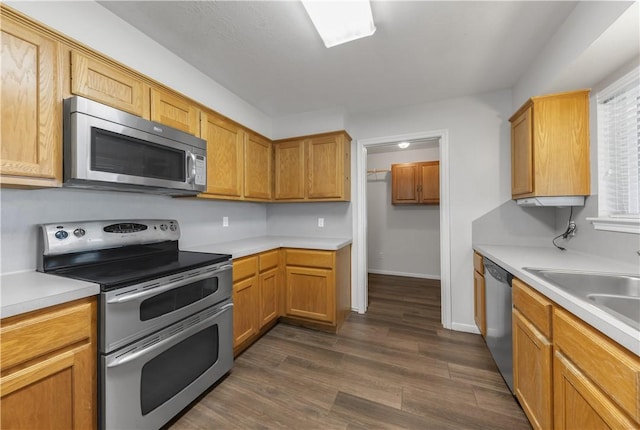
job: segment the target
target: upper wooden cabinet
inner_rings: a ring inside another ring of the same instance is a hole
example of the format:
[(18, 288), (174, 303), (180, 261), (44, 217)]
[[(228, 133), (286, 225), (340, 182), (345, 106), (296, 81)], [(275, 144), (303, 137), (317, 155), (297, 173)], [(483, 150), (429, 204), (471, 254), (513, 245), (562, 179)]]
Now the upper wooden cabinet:
[(258, 200), (271, 200), (273, 195), (273, 150), (271, 141), (256, 134), (251, 132), (244, 132), (244, 195), (245, 199)]
[(59, 74), (59, 44), (44, 33), (25, 25), (19, 16), (2, 7), (1, 50), (1, 115), (0, 138), (1, 155), (0, 162), (0, 181), (3, 186), (32, 187), (47, 187), (60, 186), (62, 182), (62, 163), (61, 159), (62, 141), (62, 109)]
[(274, 142), (275, 162), (275, 199), (282, 201), (349, 201), (351, 184), (350, 179), (350, 156), (351, 138), (345, 131), (336, 132), (284, 140)]
[(305, 198), (305, 164), (304, 160), (305, 154), (305, 140), (292, 140), (290, 141), (281, 141), (274, 144), (275, 164), (274, 180), (275, 192), (274, 196), (276, 200), (301, 200)]
[(0, 390), (1, 394), (0, 405), (2, 411), (0, 427), (8, 429), (51, 429), (56, 428), (93, 429), (97, 427), (97, 355), (96, 298), (88, 298), (3, 319), (0, 331), (0, 344), (2, 352), (0, 363)]
[(439, 161), (394, 164), (391, 166), (392, 178), (392, 204), (439, 204)]
[(207, 141), (207, 189), (205, 194), (229, 198), (238, 199), (242, 197), (243, 186), (244, 140), (244, 132), (239, 126), (211, 112), (202, 112), (201, 137)]
[(72, 94), (78, 95), (139, 116), (148, 118), (148, 97), (145, 91), (145, 85), (141, 79), (121, 68), (102, 60), (73, 51), (71, 51), (71, 90)]
[(519, 198), (545, 196), (584, 196), (590, 194), (589, 137), (589, 90), (582, 90), (530, 98), (511, 118), (512, 198)]
[(200, 111), (194, 104), (184, 97), (177, 95), (161, 89), (151, 88), (150, 93), (150, 119), (160, 123), (183, 131), (198, 136), (200, 133)]

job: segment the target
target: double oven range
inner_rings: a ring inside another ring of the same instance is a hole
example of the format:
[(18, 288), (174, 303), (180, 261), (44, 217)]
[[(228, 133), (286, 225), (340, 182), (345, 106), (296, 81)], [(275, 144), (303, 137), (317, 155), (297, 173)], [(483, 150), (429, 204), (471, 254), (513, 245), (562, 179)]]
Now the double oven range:
[(100, 284), (98, 367), (99, 421), (101, 429), (159, 428), (167, 422), (229, 371), (233, 365), (232, 332), (232, 267), (229, 255), (180, 251), (178, 247), (180, 228), (176, 220), (76, 221), (40, 225), (39, 271)]

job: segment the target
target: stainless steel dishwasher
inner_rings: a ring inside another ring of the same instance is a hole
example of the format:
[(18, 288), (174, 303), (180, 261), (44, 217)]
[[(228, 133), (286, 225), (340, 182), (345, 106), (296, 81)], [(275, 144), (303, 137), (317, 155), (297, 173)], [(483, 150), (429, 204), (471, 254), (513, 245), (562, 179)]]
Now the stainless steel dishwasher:
[(512, 275), (501, 267), (485, 257), (483, 261), (485, 269), (486, 307), (486, 343), (501, 374), (513, 394), (513, 368), (512, 323)]

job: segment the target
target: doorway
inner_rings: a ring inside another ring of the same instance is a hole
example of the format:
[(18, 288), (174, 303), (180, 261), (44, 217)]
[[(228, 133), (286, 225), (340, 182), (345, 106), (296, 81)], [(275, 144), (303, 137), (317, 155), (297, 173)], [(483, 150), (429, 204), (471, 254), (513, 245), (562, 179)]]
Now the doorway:
[(352, 301), (354, 310), (360, 313), (365, 313), (367, 308), (368, 293), (367, 218), (367, 157), (370, 149), (403, 141), (439, 140), (440, 174), (440, 264), (441, 292), (441, 305), (442, 325), (446, 328), (451, 328), (450, 259), (450, 221), (449, 198), (449, 175), (448, 130), (437, 130), (433, 131), (358, 140), (356, 144), (356, 189), (353, 209), (354, 213), (353, 220), (353, 281)]

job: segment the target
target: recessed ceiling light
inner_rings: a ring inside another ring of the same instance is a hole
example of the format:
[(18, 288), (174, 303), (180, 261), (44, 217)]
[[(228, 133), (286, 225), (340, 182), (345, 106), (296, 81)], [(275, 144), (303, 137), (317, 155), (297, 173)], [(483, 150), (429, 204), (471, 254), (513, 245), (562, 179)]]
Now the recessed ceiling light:
[(372, 35), (376, 29), (374, 24), (369, 0), (328, 1), (326, 0), (301, 0), (303, 5), (327, 48)]
[(410, 142), (402, 142), (398, 144), (398, 147), (402, 149), (405, 149), (409, 147), (410, 146)]

